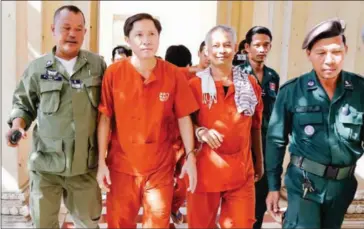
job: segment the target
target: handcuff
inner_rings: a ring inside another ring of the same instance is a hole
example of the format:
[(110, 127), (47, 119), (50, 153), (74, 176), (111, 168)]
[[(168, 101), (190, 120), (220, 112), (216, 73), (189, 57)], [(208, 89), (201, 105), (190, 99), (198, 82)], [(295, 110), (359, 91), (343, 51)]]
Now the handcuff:
[(196, 149), (194, 149), (188, 152), (186, 155), (185, 159), (187, 160), (189, 155), (192, 153), (196, 156), (196, 152), (197, 154), (200, 150), (201, 152), (202, 146), (204, 142), (198, 134), (199, 131), (204, 129), (207, 130), (209, 130), (205, 127), (198, 127), (197, 129), (196, 127), (195, 134), (195, 135), (197, 139), (200, 144), (198, 148)]

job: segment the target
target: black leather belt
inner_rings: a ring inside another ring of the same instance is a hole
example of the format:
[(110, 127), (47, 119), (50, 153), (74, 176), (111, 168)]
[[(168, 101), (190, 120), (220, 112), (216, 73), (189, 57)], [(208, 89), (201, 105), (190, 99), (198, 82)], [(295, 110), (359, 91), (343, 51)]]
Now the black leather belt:
[(341, 180), (349, 177), (353, 176), (355, 169), (356, 165), (349, 166), (345, 167), (337, 167), (329, 165), (323, 165), (314, 161), (310, 160), (306, 158), (293, 155), (291, 155), (290, 162), (294, 165), (308, 172), (327, 179)]

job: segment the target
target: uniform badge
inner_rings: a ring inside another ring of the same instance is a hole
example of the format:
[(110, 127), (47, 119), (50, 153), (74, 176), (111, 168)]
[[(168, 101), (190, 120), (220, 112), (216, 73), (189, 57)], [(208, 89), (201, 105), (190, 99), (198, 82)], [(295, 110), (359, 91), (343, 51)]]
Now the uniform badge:
[(57, 81), (62, 81), (62, 76), (59, 74), (58, 74), (52, 78), (54, 79), (52, 80)]
[(44, 80), (48, 80), (48, 75), (46, 74), (41, 74), (40, 78)]
[(309, 87), (313, 87), (315, 84), (316, 83), (312, 80), (309, 80), (307, 84)]
[(342, 114), (346, 116), (350, 114), (350, 111), (348, 107), (346, 105), (344, 108), (343, 106), (341, 113), (342, 111)]
[(52, 78), (57, 75), (58, 72), (54, 70), (47, 70), (48, 77), (49, 76), (53, 77)]
[(50, 60), (49, 59), (46, 63), (46, 67), (49, 67), (53, 65), (53, 62)]
[(270, 82), (269, 85), (270, 90), (275, 91), (276, 91), (276, 84), (272, 82)]
[(315, 130), (313, 126), (311, 125), (307, 125), (306, 127), (305, 125), (304, 131), (306, 135), (311, 136), (315, 133)]
[(159, 97), (160, 101), (163, 102), (167, 101), (169, 97), (169, 93), (164, 92), (160, 92)]
[(62, 77), (57, 71), (53, 70), (47, 70), (45, 74), (41, 74), (40, 78), (44, 80), (51, 80), (58, 81), (62, 81)]
[(80, 80), (70, 80), (71, 84), (71, 87), (75, 89), (81, 89), (82, 87), (82, 81)]
[(347, 89), (352, 89), (353, 87), (352, 83), (350, 82), (352, 81), (346, 80), (344, 82), (344, 87)]

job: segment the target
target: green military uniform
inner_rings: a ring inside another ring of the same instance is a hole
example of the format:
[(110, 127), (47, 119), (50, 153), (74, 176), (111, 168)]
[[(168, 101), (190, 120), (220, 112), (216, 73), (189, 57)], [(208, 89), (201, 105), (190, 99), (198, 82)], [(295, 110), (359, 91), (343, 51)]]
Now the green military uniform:
[(98, 160), (97, 135), (96, 131), (98, 112), (97, 108), (99, 101), (102, 78), (106, 65), (101, 57), (91, 52), (80, 50), (73, 75), (69, 75), (62, 64), (54, 57), (55, 47), (52, 53), (43, 56), (30, 63), (14, 93), (13, 108), (8, 122), (10, 126), (15, 118), (23, 118), (26, 124), (25, 130), (29, 129), (32, 121), (36, 120), (33, 132), (32, 150), (29, 155), (28, 164), (30, 171), (30, 201), (32, 218), (37, 228), (59, 228), (58, 217), (61, 199), (63, 195), (65, 204), (73, 218), (77, 227), (90, 228), (98, 227), (98, 222), (101, 212), (101, 193), (96, 180), (96, 172)]
[[(269, 121), (274, 105), (278, 91), (280, 79), (278, 73), (274, 70), (264, 65), (262, 82), (260, 83), (258, 79), (257, 79), (262, 89), (262, 98), (264, 106), (263, 114), (262, 131), (263, 154), (265, 155), (266, 135)], [(259, 181), (255, 183), (256, 206), (255, 210), (256, 214), (256, 223), (254, 224), (254, 228), (261, 228), (265, 212), (267, 210), (265, 201), (268, 193), (268, 185), (266, 173), (264, 173), (263, 177)], [(240, 65), (244, 72), (255, 75), (248, 59), (244, 64)]]
[(361, 101), (364, 97), (364, 80), (361, 76), (341, 70), (334, 96), (331, 101), (325, 92), (314, 70), (286, 83), (280, 89), (271, 118), (267, 135), (266, 157), (267, 173), (270, 191), (280, 191), (282, 166), (286, 146), (289, 140), (289, 151), (291, 155), (291, 160), (285, 176), (285, 183), (288, 194), (288, 206), (283, 227), (288, 228), (340, 228), (346, 211), (354, 196), (358, 182), (353, 175), (356, 162), (364, 151), (362, 146), (364, 137), (363, 122), (364, 103)]

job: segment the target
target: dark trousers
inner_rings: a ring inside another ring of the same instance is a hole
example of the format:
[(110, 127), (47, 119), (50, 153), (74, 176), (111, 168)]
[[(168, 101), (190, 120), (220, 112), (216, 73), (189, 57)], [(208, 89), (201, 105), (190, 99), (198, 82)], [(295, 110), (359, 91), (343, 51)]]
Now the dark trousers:
[(259, 181), (255, 183), (255, 188), (256, 202), (255, 213), (256, 221), (253, 227), (255, 229), (260, 229), (262, 226), (264, 215), (267, 209), (266, 204), (266, 198), (268, 194), (268, 186), (267, 177), (265, 173), (264, 173), (263, 177)]

